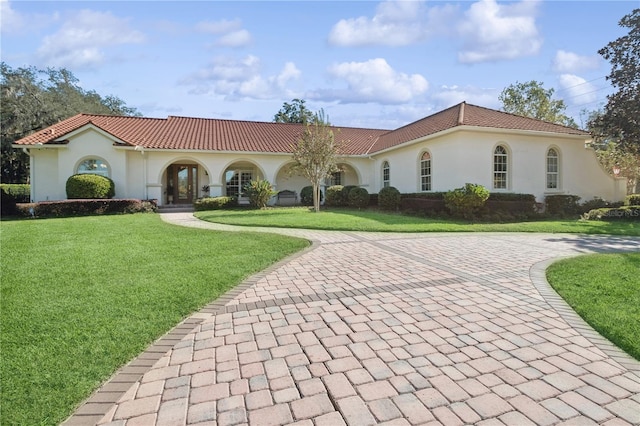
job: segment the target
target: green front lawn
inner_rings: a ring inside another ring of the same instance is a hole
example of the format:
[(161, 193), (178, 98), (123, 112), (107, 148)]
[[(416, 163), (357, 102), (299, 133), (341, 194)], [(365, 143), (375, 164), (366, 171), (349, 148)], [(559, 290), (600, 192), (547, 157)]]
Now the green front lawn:
[(119, 367), (130, 360), (187, 316), (216, 298), (251, 274), (261, 270), (285, 256), (308, 246), (308, 241), (281, 236), (253, 233), (224, 233), (179, 227), (163, 223), (157, 214), (126, 215), (39, 220), (0, 221), (2, 263), (0, 329), (2, 389), (0, 399), (2, 424), (59, 424), (97, 387)]
[(547, 271), (547, 279), (552, 286), (582, 318), (601, 334), (640, 362), (640, 253), (626, 253), (624, 254), (597, 254), (562, 260), (551, 265)]
[(507, 223), (470, 223), (461, 221), (426, 218), (368, 210), (332, 209), (316, 213), (305, 207), (295, 207), (291, 208), (269, 208), (261, 210), (220, 210), (196, 212), (196, 216), (207, 221), (233, 225), (312, 229), (346, 231), (351, 230), (377, 232), (520, 232), (607, 234), (640, 236), (640, 222), (609, 222), (599, 221), (553, 220)]

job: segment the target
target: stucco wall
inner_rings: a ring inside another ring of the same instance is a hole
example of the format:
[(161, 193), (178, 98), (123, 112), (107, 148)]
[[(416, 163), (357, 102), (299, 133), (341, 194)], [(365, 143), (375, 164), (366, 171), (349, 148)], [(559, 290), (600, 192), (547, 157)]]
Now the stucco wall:
[[(468, 183), (480, 184), (495, 192), (507, 192), (533, 194), (541, 202), (547, 194), (567, 194), (578, 195), (586, 200), (596, 196), (609, 200), (621, 200), (625, 194), (619, 190), (619, 184), (601, 168), (592, 150), (584, 148), (584, 139), (573, 137), (556, 137), (496, 132), (480, 132), (456, 131), (391, 151), (374, 155), (375, 163), (373, 169), (376, 192), (382, 187), (382, 166), (384, 161), (388, 161), (390, 166), (390, 184), (404, 193), (420, 192), (420, 157), (425, 150), (431, 154), (432, 180), (432, 191), (447, 191)], [(508, 189), (493, 189), (493, 151), (498, 144), (505, 146), (509, 154)], [(546, 157), (548, 149), (554, 147), (560, 153), (560, 187), (556, 190), (546, 190)]]

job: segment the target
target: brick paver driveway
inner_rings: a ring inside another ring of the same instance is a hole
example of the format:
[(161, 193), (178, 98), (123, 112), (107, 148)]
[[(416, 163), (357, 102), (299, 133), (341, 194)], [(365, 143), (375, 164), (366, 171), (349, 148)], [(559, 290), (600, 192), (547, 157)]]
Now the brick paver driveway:
[[(193, 317), (123, 370), (72, 417), (68, 424), (151, 425), (218, 424), (280, 425), (465, 424), (549, 425), (556, 424), (640, 424), (640, 364), (625, 356), (583, 323), (549, 288), (544, 279), (544, 269), (551, 259), (583, 253), (640, 249), (639, 238), (528, 234), (398, 234), (269, 230), (310, 238), (315, 246), (255, 276)], [(218, 226), (195, 220), (190, 214), (173, 213), (164, 219), (185, 225), (214, 229)]]

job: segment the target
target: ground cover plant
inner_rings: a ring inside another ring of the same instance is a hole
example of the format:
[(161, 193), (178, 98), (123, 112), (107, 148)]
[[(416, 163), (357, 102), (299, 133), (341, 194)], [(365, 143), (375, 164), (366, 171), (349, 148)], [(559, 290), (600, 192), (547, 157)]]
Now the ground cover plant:
[(428, 218), (371, 210), (341, 209), (326, 209), (316, 213), (304, 207), (290, 207), (288, 208), (269, 208), (262, 210), (224, 210), (196, 212), (196, 216), (206, 221), (235, 225), (334, 230), (345, 231), (349, 230), (379, 232), (527, 232), (605, 234), (640, 236), (640, 222), (579, 221), (574, 219), (550, 220), (504, 223), (471, 223), (466, 221), (447, 219)]
[(216, 298), (248, 276), (289, 254), (308, 246), (308, 241), (270, 234), (213, 232), (168, 225), (152, 214), (0, 221), (2, 265), (0, 327), (2, 393), (0, 397), (3, 424), (59, 424), (97, 387), (119, 367), (130, 360), (188, 315)]
[(597, 254), (562, 260), (551, 265), (547, 271), (547, 278), (550, 284), (571, 307), (588, 323), (601, 334), (640, 362), (640, 253), (621, 253), (619, 254)]

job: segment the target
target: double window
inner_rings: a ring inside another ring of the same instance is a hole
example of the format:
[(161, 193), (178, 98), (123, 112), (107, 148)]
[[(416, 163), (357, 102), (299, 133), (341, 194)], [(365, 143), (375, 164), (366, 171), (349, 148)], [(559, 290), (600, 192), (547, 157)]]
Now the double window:
[(342, 180), (343, 182), (342, 176), (342, 172), (334, 172), (328, 180), (328, 182), (329, 186), (342, 185)]
[(507, 189), (508, 185), (508, 153), (505, 147), (499, 144), (494, 150), (493, 159), (493, 189)]
[(431, 160), (431, 156), (428, 152), (424, 152), (421, 157), (420, 164), (421, 187), (421, 191), (432, 191), (432, 183)]
[(253, 172), (250, 170), (228, 170), (225, 175), (226, 181), (226, 195), (232, 197), (243, 197), (243, 187), (253, 180)]

